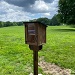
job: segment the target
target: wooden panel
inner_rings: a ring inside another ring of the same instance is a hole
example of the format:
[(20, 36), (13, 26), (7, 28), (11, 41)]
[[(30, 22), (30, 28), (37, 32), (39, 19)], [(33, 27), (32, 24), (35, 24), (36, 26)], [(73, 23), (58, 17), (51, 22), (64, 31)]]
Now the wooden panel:
[(35, 31), (35, 24), (33, 23), (28, 23), (27, 27), (28, 25), (28, 40), (26, 41), (33, 43), (35, 43), (35, 34), (36, 36)]
[(42, 36), (43, 32), (42, 34), (42, 28), (41, 23), (38, 27), (38, 45), (42, 45)]
[(46, 27), (41, 24), (40, 24), (38, 28), (38, 36), (39, 34), (38, 39), (38, 45), (42, 45), (42, 44), (46, 43)]
[(25, 25), (25, 42), (27, 45), (27, 25)]
[(36, 23), (26, 23), (26, 33), (24, 33), (28, 35), (24, 36), (27, 38), (25, 39), (27, 44), (32, 45), (37, 45), (37, 25), (34, 24)]

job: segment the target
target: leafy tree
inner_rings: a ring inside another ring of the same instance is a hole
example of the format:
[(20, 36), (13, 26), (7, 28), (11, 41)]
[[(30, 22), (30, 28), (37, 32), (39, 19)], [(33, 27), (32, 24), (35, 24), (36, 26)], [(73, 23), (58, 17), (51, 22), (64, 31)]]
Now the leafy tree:
[(4, 23), (4, 27), (12, 26), (13, 24), (14, 23), (8, 21)]
[(0, 28), (3, 27), (3, 23), (4, 22), (0, 21)]
[(46, 18), (41, 18), (30, 20), (30, 22), (33, 22), (37, 21), (43, 23), (47, 25), (50, 25), (50, 19), (49, 19), (45, 17)]
[(50, 25), (50, 19), (46, 18), (38, 18), (37, 21), (44, 23), (47, 25)]
[(58, 15), (54, 15), (50, 22), (50, 25), (53, 26), (60, 25), (60, 23), (58, 19)]
[(13, 24), (13, 26), (18, 26), (17, 22), (12, 22)]
[(60, 22), (70, 24), (75, 24), (75, 0), (59, 0), (59, 4), (58, 2), (59, 6), (58, 4), (59, 10), (58, 10), (60, 21)]
[(18, 26), (22, 26), (23, 24), (23, 22), (16, 22)]

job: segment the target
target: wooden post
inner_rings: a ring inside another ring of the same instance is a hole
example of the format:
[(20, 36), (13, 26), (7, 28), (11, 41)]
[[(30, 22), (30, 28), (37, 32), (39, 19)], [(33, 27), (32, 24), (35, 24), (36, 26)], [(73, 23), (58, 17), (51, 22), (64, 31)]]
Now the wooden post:
[(34, 75), (38, 75), (38, 50), (36, 51), (33, 50), (33, 58), (34, 70)]

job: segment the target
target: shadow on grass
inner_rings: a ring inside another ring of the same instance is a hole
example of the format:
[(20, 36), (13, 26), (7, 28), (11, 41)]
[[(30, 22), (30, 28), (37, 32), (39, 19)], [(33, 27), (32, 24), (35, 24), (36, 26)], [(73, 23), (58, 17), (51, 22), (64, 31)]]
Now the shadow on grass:
[(53, 29), (54, 31), (63, 32), (75, 32), (75, 29)]

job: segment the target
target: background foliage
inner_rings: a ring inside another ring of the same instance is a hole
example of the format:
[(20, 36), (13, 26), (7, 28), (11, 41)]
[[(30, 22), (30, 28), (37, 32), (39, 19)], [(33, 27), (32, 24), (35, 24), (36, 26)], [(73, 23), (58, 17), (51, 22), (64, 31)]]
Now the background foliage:
[(68, 24), (75, 24), (75, 0), (59, 0), (58, 6), (59, 8), (58, 12), (59, 16), (60, 22)]

